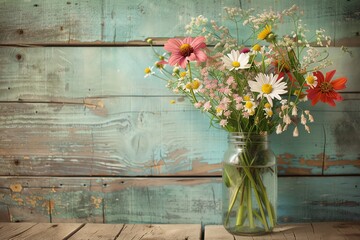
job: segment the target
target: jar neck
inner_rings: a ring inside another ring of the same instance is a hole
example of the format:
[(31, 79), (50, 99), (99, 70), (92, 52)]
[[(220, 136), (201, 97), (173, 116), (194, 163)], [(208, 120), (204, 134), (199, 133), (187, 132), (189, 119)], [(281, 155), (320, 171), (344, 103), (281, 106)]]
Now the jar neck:
[(238, 144), (242, 145), (251, 144), (268, 144), (268, 135), (266, 134), (257, 134), (249, 132), (230, 132), (228, 135), (228, 143), (230, 144), (234, 144), (238, 145)]

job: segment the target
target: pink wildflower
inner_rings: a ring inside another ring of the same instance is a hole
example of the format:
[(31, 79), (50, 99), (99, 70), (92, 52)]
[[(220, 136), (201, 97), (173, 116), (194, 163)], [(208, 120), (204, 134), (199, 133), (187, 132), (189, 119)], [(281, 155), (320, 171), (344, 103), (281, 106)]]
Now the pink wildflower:
[(211, 109), (211, 105), (210, 101), (206, 101), (208, 102), (205, 102), (203, 106), (205, 112), (206, 111), (207, 111)]
[(228, 121), (226, 119), (222, 119), (219, 124), (221, 125), (219, 126), (225, 127), (227, 125)]
[(168, 40), (164, 45), (164, 49), (172, 53), (168, 61), (169, 65), (175, 66), (177, 63), (181, 67), (185, 69), (188, 61), (192, 61), (203, 62), (207, 60), (207, 55), (201, 50), (206, 47), (205, 40), (203, 36), (194, 38), (188, 37), (182, 40), (182, 39), (173, 38)]

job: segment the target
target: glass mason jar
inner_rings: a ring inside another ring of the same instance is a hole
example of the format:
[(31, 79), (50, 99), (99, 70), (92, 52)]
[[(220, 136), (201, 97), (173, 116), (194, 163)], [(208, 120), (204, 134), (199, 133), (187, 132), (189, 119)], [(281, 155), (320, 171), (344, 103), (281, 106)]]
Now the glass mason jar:
[(235, 235), (259, 235), (271, 232), (276, 224), (277, 185), (277, 178), (276, 157), (269, 147), (267, 135), (263, 135), (248, 133), (235, 132), (228, 135), (228, 148), (224, 155), (223, 168), (222, 204), (223, 220), (223, 224), (227, 231)]

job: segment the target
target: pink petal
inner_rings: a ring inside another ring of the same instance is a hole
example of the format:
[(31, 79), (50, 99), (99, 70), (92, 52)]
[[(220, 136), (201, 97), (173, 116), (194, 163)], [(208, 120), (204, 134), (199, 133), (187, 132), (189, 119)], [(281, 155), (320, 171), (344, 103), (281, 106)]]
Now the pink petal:
[(198, 60), (198, 61), (203, 62), (207, 60), (207, 55), (202, 51), (196, 51), (195, 54)]
[(178, 54), (172, 54), (169, 59), (169, 65), (174, 66), (179, 63), (182, 59), (185, 59), (182, 55)]
[(205, 48), (206, 46), (205, 42), (205, 38), (202, 36), (198, 37), (196, 37), (191, 43), (190, 45), (195, 49), (193, 50), (196, 50), (201, 48)]
[(173, 53), (175, 52), (179, 52), (180, 46), (184, 43), (179, 39), (178, 39), (172, 38), (174, 39), (169, 39), (164, 45), (164, 49), (169, 52)]

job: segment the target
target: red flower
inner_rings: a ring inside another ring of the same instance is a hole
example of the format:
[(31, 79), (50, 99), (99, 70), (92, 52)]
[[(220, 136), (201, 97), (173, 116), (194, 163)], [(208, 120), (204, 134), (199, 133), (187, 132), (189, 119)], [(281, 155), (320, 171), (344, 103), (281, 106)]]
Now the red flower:
[(318, 83), (316, 87), (307, 89), (308, 97), (308, 99), (312, 100), (312, 105), (315, 105), (319, 100), (332, 106), (336, 105), (334, 101), (334, 100), (338, 101), (342, 101), (343, 100), (342, 96), (338, 93), (337, 94), (336, 90), (340, 90), (345, 88), (346, 86), (345, 85), (347, 81), (347, 78), (343, 77), (336, 79), (331, 81), (331, 80), (334, 75), (336, 70), (332, 70), (334, 71), (327, 72), (325, 78), (324, 77), (324, 76), (320, 71), (314, 72), (314, 76), (316, 76), (318, 81)]
[(194, 38), (189, 37), (184, 39), (178, 39), (174, 38), (167, 41), (164, 46), (164, 49), (171, 53), (168, 63), (174, 67), (177, 63), (181, 67), (185, 69), (188, 61), (194, 61), (203, 62), (207, 60), (207, 55), (201, 50), (206, 47), (205, 39), (203, 36)]

